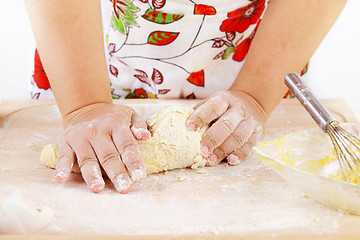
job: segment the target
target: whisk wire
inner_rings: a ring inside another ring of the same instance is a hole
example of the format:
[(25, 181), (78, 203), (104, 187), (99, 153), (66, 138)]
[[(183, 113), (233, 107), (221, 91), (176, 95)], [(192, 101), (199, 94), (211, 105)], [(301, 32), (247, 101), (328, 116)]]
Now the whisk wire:
[(339, 125), (338, 124), (337, 128), (339, 132), (343, 133), (345, 138), (349, 140), (350, 144), (354, 146), (356, 149), (360, 150), (360, 139), (354, 135), (348, 132)]
[(335, 152), (337, 156), (338, 161), (344, 177), (345, 181), (348, 181), (347, 176), (351, 176), (350, 175), (349, 169), (345, 166), (347, 162), (344, 158), (342, 154), (341, 155), (341, 150), (339, 146), (336, 143), (336, 138), (335, 133), (333, 130), (329, 130), (330, 128), (334, 128), (332, 126), (328, 126), (328, 127), (325, 131), (329, 136), (334, 147)]
[(329, 123), (325, 131), (329, 136), (332, 142), (344, 177), (345, 181), (349, 180), (351, 175), (351, 171), (358, 174), (359, 170), (357, 167), (360, 163), (359, 154), (360, 150), (359, 145), (360, 147), (360, 140), (356, 137), (342, 128), (337, 121), (332, 121), (334, 122)]
[(356, 137), (342, 128), (338, 123), (335, 127), (335, 131), (338, 133), (340, 137), (339, 138), (343, 140), (343, 145), (349, 155), (350, 156), (355, 168), (360, 162), (359, 156), (360, 148), (359, 149), (360, 144), (360, 140)]

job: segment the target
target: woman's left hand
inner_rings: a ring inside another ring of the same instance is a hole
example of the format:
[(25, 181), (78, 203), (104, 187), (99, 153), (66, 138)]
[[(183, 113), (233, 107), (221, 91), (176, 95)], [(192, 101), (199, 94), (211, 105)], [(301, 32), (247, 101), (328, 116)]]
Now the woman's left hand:
[(207, 159), (207, 166), (214, 166), (218, 164), (225, 158), (230, 165), (237, 165), (247, 157), (252, 149), (262, 137), (263, 133), (263, 127), (267, 117), (264, 110), (256, 100), (246, 93), (241, 91), (225, 91), (216, 94), (210, 98), (206, 99), (195, 106), (195, 110), (189, 118), (186, 123), (189, 130), (195, 130), (200, 127), (211, 124), (201, 141), (201, 151)]

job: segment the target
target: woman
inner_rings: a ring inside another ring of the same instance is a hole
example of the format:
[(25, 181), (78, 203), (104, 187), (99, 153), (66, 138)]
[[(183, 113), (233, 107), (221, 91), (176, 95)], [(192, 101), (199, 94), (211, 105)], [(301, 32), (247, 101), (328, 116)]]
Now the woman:
[(130, 107), (112, 104), (112, 98), (204, 98), (187, 121), (188, 128), (193, 130), (206, 124), (213, 122), (201, 141), (201, 149), (206, 157), (209, 166), (214, 166), (226, 158), (230, 165), (236, 165), (244, 160), (261, 137), (265, 121), (287, 91), (282, 79), (288, 72), (301, 71), (340, 13), (345, 4), (345, 0), (330, 1), (326, 0), (270, 0), (225, 0), (199, 1), (167, 0), (129, 0), (91, 1), (85, 0), (69, 1), (25, 0), (38, 49), (46, 74), (35, 80), (35, 98), (51, 93), (40, 88), (51, 88), (62, 114), (65, 130), (61, 137), (56, 178), (57, 182), (64, 182), (69, 176), (73, 162), (78, 161), (84, 179), (93, 192), (100, 192), (105, 186), (100, 169), (101, 165), (119, 193), (128, 193), (133, 183), (142, 179), (147, 174), (136, 140), (147, 140), (150, 136), (145, 123)]

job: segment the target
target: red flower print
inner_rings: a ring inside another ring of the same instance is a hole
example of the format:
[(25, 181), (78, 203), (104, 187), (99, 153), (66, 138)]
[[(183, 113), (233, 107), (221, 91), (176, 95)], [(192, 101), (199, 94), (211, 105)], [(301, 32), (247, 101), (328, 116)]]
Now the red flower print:
[(116, 49), (116, 44), (112, 43), (111, 42), (108, 46), (108, 49), (109, 53), (114, 53)]
[(201, 4), (195, 4), (194, 9), (194, 14), (197, 15), (215, 15), (216, 13), (216, 9), (212, 6)]
[(218, 40), (217, 40), (213, 43), (212, 47), (214, 48), (218, 48), (222, 47), (225, 43), (225, 41), (221, 39)]
[(165, 5), (166, 1), (167, 0), (153, 0), (152, 3), (155, 9), (157, 9), (161, 8)]
[(196, 99), (196, 97), (194, 93), (189, 94), (187, 97), (186, 95), (186, 99)]
[(135, 98), (148, 98), (147, 94), (145, 90), (141, 88), (142, 89), (136, 89), (134, 90), (134, 94)]
[(119, 73), (117, 68), (112, 65), (109, 65), (109, 69), (112, 75), (114, 75), (116, 78), (118, 76), (118, 72)]
[(225, 35), (226, 33), (226, 38), (230, 41), (232, 41), (235, 37), (236, 36), (235, 32), (231, 31), (232, 32), (226, 32)]
[(151, 84), (148, 76), (147, 73), (141, 70), (137, 69), (135, 69), (139, 74), (134, 75), (134, 77), (135, 77), (140, 81), (147, 84), (147, 85), (151, 87)]
[(238, 45), (236, 47), (234, 51), (233, 57), (232, 57), (234, 61), (239, 61), (239, 62), (244, 60), (248, 52), (253, 39), (258, 28), (259, 24), (258, 24), (249, 37), (243, 41)]
[(190, 83), (195, 84), (193, 85), (204, 87), (204, 70), (199, 70), (201, 71), (193, 72), (191, 73), (187, 79)]
[(46, 74), (39, 55), (37, 49), (35, 50), (34, 63), (34, 71), (33, 78), (38, 88), (42, 89), (46, 89), (45, 90), (50, 88), (50, 84)]
[(158, 70), (154, 68), (153, 67), (153, 72), (151, 78), (155, 84), (160, 84), (162, 83), (164, 79), (162, 73)]
[(132, 92), (134, 93), (130, 93), (124, 98), (129, 99), (140, 98), (145, 99), (143, 98), (148, 98), (147, 92), (143, 89), (141, 88), (137, 88), (139, 89), (136, 89)]
[(237, 32), (242, 33), (247, 29), (248, 29), (250, 25), (257, 23), (261, 16), (265, 8), (265, 0), (259, 0), (255, 1), (251, 4), (242, 8), (240, 8), (230, 12), (227, 14), (228, 18), (222, 22), (222, 25), (220, 26), (220, 30), (224, 32)]
[(170, 89), (159, 89), (158, 92), (160, 94), (165, 94), (171, 91)]

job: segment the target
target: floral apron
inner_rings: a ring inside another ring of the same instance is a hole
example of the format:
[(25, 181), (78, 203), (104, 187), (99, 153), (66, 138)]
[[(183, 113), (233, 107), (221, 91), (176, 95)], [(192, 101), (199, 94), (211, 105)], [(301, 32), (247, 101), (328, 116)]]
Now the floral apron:
[[(268, 0), (154, 0), (101, 0), (105, 45), (105, 50), (110, 80), (110, 87), (113, 98), (205, 98), (219, 91), (228, 89), (236, 78), (245, 60), (248, 51), (259, 24), (268, 4)], [(53, 98), (52, 92), (38, 53), (35, 52), (35, 66), (32, 84), (32, 98)]]

